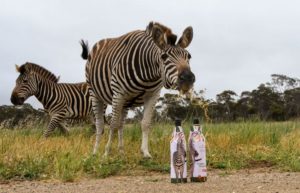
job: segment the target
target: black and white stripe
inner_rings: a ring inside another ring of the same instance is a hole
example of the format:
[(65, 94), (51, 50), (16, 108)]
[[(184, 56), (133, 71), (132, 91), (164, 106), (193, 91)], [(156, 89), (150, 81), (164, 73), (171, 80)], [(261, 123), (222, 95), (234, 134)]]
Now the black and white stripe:
[[(122, 138), (123, 126), (123, 122), (127, 114), (128, 108), (144, 105), (144, 114), (142, 122), (142, 144), (141, 149), (145, 157), (151, 156), (148, 150), (148, 135), (154, 107), (160, 93), (162, 87), (177, 89), (190, 89), (194, 81), (194, 74), (190, 71), (189, 62), (190, 54), (184, 49), (190, 43), (192, 36), (192, 29), (190, 26), (188, 36), (183, 35), (176, 46), (176, 35), (172, 34), (170, 29), (160, 24), (151, 22), (145, 31), (138, 30), (131, 32), (117, 38), (104, 39), (96, 43), (89, 53), (87, 44), (82, 41), (81, 44), (83, 49), (82, 58), (87, 59), (86, 70), (87, 83), (91, 89), (91, 94), (94, 113), (96, 117), (96, 126), (97, 130), (96, 141), (94, 148), (94, 153), (96, 153), (103, 128), (103, 109), (105, 104), (112, 104), (112, 116), (109, 139), (106, 148), (105, 155), (107, 155), (110, 149), (114, 129), (118, 129), (119, 135), (119, 149), (123, 152), (123, 143)], [(186, 72), (185, 80), (181, 83), (179, 79), (182, 72)]]
[(47, 130), (44, 131), (44, 136), (47, 137), (53, 132), (55, 128), (59, 128), (63, 133), (68, 133), (68, 129), (64, 125), (63, 121), (66, 119), (74, 120), (91, 118), (92, 112), (92, 107), (87, 84), (83, 82), (81, 83), (70, 84), (66, 83), (58, 83), (59, 78), (44, 68), (36, 64), (30, 63), (26, 63), (20, 67), (16, 66), (17, 70), (20, 74), (16, 81), (16, 85), (13, 91), (11, 98), (11, 102), (16, 105), (22, 105), (27, 98), (33, 95), (42, 103), (46, 112), (48, 112), (51, 118)]
[(173, 167), (175, 171), (176, 179), (177, 183), (179, 182), (179, 178), (180, 178), (180, 182), (183, 182), (183, 177), (184, 167), (186, 156), (186, 152), (184, 146), (184, 144), (182, 138), (179, 138), (177, 142), (177, 152), (176, 150), (173, 154)]

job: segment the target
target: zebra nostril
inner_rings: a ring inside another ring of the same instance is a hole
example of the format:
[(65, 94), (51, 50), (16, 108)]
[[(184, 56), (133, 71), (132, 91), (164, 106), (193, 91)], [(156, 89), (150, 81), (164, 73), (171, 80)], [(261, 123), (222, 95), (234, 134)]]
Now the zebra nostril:
[(11, 97), (11, 100), (12, 104), (17, 105), (19, 105), (23, 103), (25, 99), (24, 97), (19, 98), (18, 96), (13, 94)]
[(194, 82), (195, 81), (195, 77), (193, 73), (184, 73), (180, 75), (179, 78), (181, 81), (187, 81)]
[(182, 73), (179, 77), (180, 80), (184, 80), (185, 79), (185, 75), (183, 74)]

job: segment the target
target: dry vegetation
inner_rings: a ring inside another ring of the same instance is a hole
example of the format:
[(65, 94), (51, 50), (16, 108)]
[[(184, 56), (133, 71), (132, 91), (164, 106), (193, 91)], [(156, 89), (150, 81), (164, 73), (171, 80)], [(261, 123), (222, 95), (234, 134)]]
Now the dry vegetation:
[[(47, 139), (42, 138), (42, 128), (27, 129), (19, 130), (0, 130), (0, 180), (17, 179), (58, 179), (64, 181), (72, 181), (82, 178), (101, 178), (117, 174), (133, 175), (146, 173), (148, 171), (156, 171), (165, 173), (169, 173), (169, 146), (170, 136), (172, 128), (172, 124), (154, 124), (150, 139), (150, 148), (152, 153), (153, 159), (147, 160), (143, 159), (139, 150), (141, 142), (141, 132), (140, 125), (126, 125), (124, 136), (124, 141), (126, 156), (122, 156), (118, 154), (116, 140), (113, 146), (112, 153), (109, 159), (102, 159), (101, 155), (92, 156), (91, 154), (94, 141), (94, 136), (88, 127), (78, 128), (74, 128), (68, 137), (62, 136), (58, 133)], [(208, 161), (208, 168), (211, 169), (215, 168), (227, 170), (260, 167), (274, 167), (280, 170), (287, 171), (300, 171), (300, 122), (295, 121), (293, 122), (256, 122), (213, 124), (205, 124), (204, 128), (207, 139)], [(104, 146), (107, 139), (107, 130), (101, 141), (100, 154), (104, 151)], [(186, 124), (184, 126), (187, 136), (190, 125)]]

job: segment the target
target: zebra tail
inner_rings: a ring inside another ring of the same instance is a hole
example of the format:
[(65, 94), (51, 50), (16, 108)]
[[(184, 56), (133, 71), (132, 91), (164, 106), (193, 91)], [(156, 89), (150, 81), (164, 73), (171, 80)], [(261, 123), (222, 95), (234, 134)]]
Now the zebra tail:
[(82, 52), (81, 57), (85, 60), (89, 59), (88, 58), (89, 52), (88, 42), (83, 40), (83, 38), (80, 42), (80, 44), (82, 48)]

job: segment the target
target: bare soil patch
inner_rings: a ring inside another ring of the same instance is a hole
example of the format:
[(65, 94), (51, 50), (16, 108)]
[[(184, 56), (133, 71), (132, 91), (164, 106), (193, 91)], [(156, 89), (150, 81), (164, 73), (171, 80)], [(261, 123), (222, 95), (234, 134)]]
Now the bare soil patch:
[(249, 193), (300, 193), (300, 173), (281, 172), (273, 170), (269, 168), (264, 168), (262, 169), (256, 169), (236, 171), (228, 173), (228, 172), (216, 170), (209, 172), (208, 181), (204, 183), (199, 183), (173, 184), (170, 183), (169, 175), (157, 173), (150, 173), (146, 176), (115, 176), (104, 179), (85, 179), (71, 183), (65, 183), (57, 181), (10, 181), (6, 184), (0, 184), (0, 193), (45, 193), (49, 192), (60, 193), (88, 193), (92, 192), (107, 193), (145, 193), (166, 192), (171, 193), (176, 192), (193, 193), (197, 192), (206, 193)]

